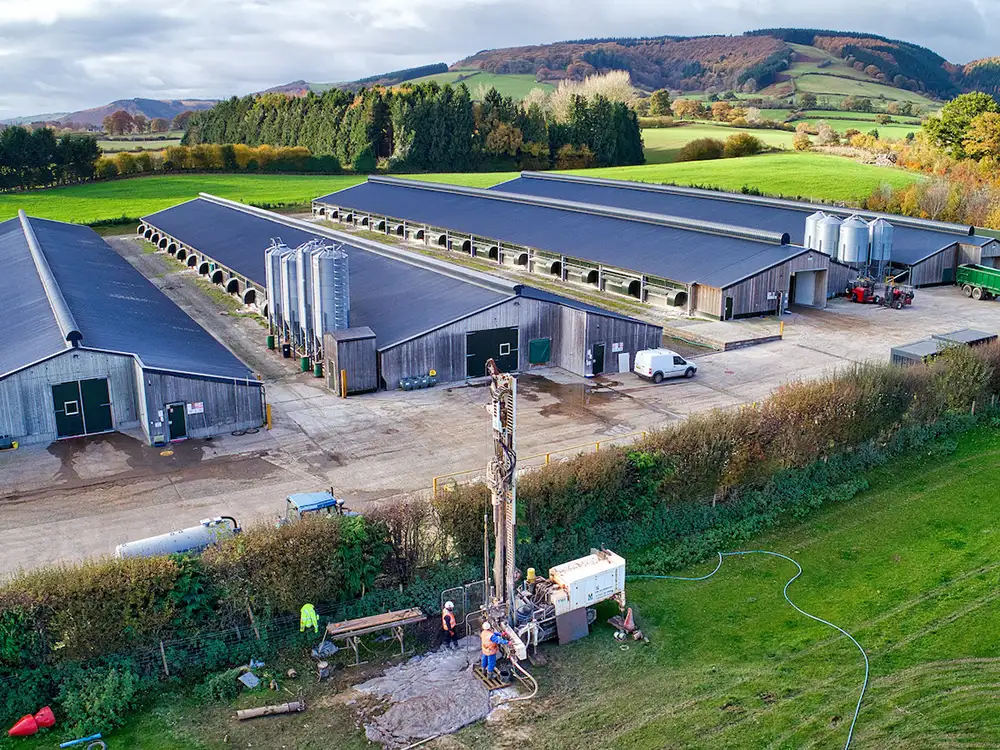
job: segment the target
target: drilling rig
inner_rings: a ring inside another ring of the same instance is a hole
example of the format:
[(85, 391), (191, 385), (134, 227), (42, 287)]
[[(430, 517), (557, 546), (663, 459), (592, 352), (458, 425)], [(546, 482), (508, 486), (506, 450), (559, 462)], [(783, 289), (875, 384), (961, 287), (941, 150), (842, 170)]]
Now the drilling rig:
[(592, 606), (607, 599), (616, 599), (621, 610), (625, 610), (625, 560), (609, 550), (593, 550), (588, 556), (551, 568), (548, 577), (536, 577), (532, 568), (523, 582), (516, 564), (516, 404), (517, 382), (513, 375), (501, 372), (492, 358), (486, 364), (486, 373), (490, 378), (490, 412), (493, 442), (493, 451), (488, 466), (487, 477), (492, 502), (494, 549), (491, 577), (488, 528), (484, 528), (484, 572), (487, 584), (487, 594), (482, 617), (511, 642), (507, 654), (516, 669), (523, 671), (516, 662), (527, 658), (529, 645), (534, 649), (539, 642), (558, 636), (561, 644), (586, 635), (597, 614)]

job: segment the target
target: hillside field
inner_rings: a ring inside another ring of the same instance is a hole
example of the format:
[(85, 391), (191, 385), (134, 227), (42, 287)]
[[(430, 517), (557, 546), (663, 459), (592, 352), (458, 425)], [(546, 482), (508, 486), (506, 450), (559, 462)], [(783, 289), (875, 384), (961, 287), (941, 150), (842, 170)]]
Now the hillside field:
[(791, 149), (795, 133), (779, 130), (755, 129), (744, 129), (698, 122), (667, 128), (644, 129), (642, 135), (647, 163), (658, 164), (673, 162), (681, 148), (691, 141), (703, 138), (710, 138), (724, 140), (735, 133), (746, 132), (762, 140), (767, 146)]
[(449, 84), (465, 83), (474, 97), (478, 88), (482, 86), (488, 89), (494, 86), (500, 94), (511, 97), (516, 100), (523, 99), (533, 88), (541, 88), (546, 91), (553, 91), (555, 86), (549, 83), (539, 83), (535, 81), (535, 76), (528, 74), (523, 75), (515, 74), (496, 74), (476, 69), (461, 69), (412, 79), (403, 83), (425, 83), (433, 81), (442, 85)]
[[(739, 549), (773, 550), (795, 558), (805, 572), (788, 590), (797, 605), (848, 630), (860, 643), (871, 661), (871, 677), (855, 733), (855, 748), (983, 748), (1000, 746), (1000, 724), (993, 715), (1000, 692), (1000, 595), (995, 588), (1000, 507), (987, 489), (1000, 483), (1000, 432), (984, 428), (862, 476), (871, 488), (852, 499), (822, 507), (804, 519), (740, 545)], [(605, 620), (613, 611), (604, 605), (589, 637), (566, 646), (546, 646), (549, 666), (532, 669), (542, 688), (535, 700), (517, 705), (500, 721), (472, 726), (451, 738), (426, 745), (432, 750), (489, 750), (500, 747), (530, 747), (542, 750), (659, 750), (668, 737), (670, 748), (843, 748), (865, 669), (858, 650), (839, 634), (794, 612), (782, 598), (782, 586), (796, 571), (791, 562), (757, 555), (727, 558), (718, 573), (707, 581), (630, 581), (626, 593), (650, 644), (618, 644)], [(164, 687), (146, 710), (107, 738), (110, 746), (134, 750), (219, 749), (228, 747), (367, 748), (351, 709), (329, 684), (308, 679), (301, 685), (310, 709), (300, 715), (236, 722), (233, 709), (283, 700), (266, 691), (240, 697), (234, 704), (198, 701), (192, 690)], [(16, 742), (0, 738), (0, 749), (40, 750), (56, 745), (57, 732)], [(713, 571), (715, 558), (674, 574), (695, 578)], [(293, 663), (305, 675), (310, 662), (284, 660), (271, 666), (279, 673)], [(369, 643), (379, 662), (385, 659), (384, 644)]]
[[(140, 217), (193, 198), (201, 191), (252, 204), (274, 207), (307, 205), (314, 198), (357, 183), (365, 178), (353, 175), (178, 174), (139, 177), (33, 191), (26, 193), (0, 193), (0, 221), (12, 218), (22, 208), (32, 216), (81, 223)], [(746, 184), (769, 194), (806, 197), (827, 201), (850, 201), (860, 199), (885, 182), (899, 188), (923, 177), (897, 169), (865, 165), (840, 157), (811, 153), (788, 152), (736, 159), (581, 170), (581, 174), (617, 179), (705, 186), (737, 191)], [(516, 177), (516, 172), (404, 175), (412, 178), (485, 188)]]

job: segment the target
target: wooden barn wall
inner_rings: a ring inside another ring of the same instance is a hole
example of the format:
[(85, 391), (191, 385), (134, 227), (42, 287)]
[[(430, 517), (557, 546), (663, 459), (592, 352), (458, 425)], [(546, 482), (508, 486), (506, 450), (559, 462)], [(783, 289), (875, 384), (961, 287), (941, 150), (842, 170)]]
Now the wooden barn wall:
[(382, 352), (380, 356), (380, 370), (384, 387), (391, 390), (396, 388), (401, 377), (425, 375), (432, 369), (437, 370), (439, 382), (454, 382), (466, 379), (466, 333), (490, 329), (519, 327), (518, 347), (519, 371), (528, 369), (528, 341), (538, 338), (553, 338), (553, 365), (565, 366), (556, 360), (556, 342), (561, 334), (562, 307), (556, 304), (519, 297), (512, 299)]
[(10, 435), (24, 445), (53, 442), (58, 437), (51, 389), (53, 385), (76, 380), (107, 378), (111, 400), (113, 425), (116, 430), (133, 428), (139, 425), (139, 412), (136, 383), (133, 367), (134, 357), (93, 351), (77, 348), (73, 349), (0, 380), (0, 434)]
[(827, 280), (827, 298), (831, 298), (836, 296), (845, 294), (848, 283), (857, 277), (857, 272), (845, 265), (841, 263), (830, 261)]
[(378, 355), (375, 337), (337, 341), (329, 332), (324, 335), (324, 351), (327, 357), (325, 368), (328, 387), (336, 393), (340, 393), (340, 369), (346, 369), (348, 394), (361, 393), (379, 389), (378, 370)]
[(692, 288), (693, 299), (691, 301), (691, 308), (693, 312), (697, 312), (717, 318), (721, 317), (723, 313), (723, 297), (722, 290), (718, 288), (695, 283)]
[(186, 413), (186, 424), (188, 437), (199, 438), (263, 425), (265, 419), (262, 393), (262, 385), (259, 381), (225, 380), (213, 380), (194, 376), (148, 370), (142, 372), (149, 434), (153, 437), (166, 434), (165, 415), (166, 405), (176, 403), (192, 404), (198, 402), (203, 403), (203, 413)]
[[(659, 348), (662, 344), (662, 328), (651, 324), (643, 324), (594, 313), (585, 313), (587, 320), (586, 345), (586, 353), (592, 353), (595, 344), (605, 344), (604, 374), (619, 373), (618, 355), (626, 352), (629, 356), (629, 364), (626, 371), (631, 371), (634, 361), (636, 352), (644, 349)], [(587, 374), (592, 374), (592, 357), (586, 357)]]
[(768, 293), (776, 292), (783, 296), (788, 295), (791, 273), (799, 271), (817, 271), (826, 272), (829, 267), (829, 257), (817, 251), (809, 251), (723, 290), (724, 295), (733, 297), (733, 317), (772, 314), (778, 313), (779, 299), (768, 299)]
[(953, 245), (910, 267), (910, 275), (903, 281), (917, 287), (948, 283), (952, 283), (954, 279), (954, 271), (956, 264), (957, 246)]
[(956, 266), (966, 264), (981, 264), (984, 255), (983, 248), (974, 245), (959, 243), (957, 250)]

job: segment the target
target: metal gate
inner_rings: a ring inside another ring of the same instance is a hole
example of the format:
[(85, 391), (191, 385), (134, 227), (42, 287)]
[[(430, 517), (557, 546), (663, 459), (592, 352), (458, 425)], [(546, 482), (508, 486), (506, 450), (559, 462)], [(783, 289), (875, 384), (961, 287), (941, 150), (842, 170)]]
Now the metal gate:
[(466, 624), (466, 635), (478, 632), (481, 625), (481, 611), (486, 601), (486, 581), (482, 580), (442, 591), (441, 596), (441, 607), (442, 611), (446, 601), (452, 601), (455, 605), (455, 615), (458, 622)]
[(471, 378), (485, 377), (486, 360), (493, 358), (502, 372), (512, 372), (517, 370), (519, 365), (518, 344), (518, 327), (491, 329), (467, 333), (466, 360), (466, 377)]

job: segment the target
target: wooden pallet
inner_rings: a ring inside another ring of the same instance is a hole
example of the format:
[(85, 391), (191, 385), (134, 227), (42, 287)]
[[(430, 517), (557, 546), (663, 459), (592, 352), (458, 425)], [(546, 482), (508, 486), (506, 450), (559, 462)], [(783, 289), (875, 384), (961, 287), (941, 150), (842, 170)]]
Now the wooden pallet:
[(514, 682), (506, 682), (499, 678), (498, 671), (496, 677), (491, 678), (485, 673), (480, 665), (474, 665), (473, 671), (477, 678), (484, 683), (491, 692), (500, 689), (512, 686)]

